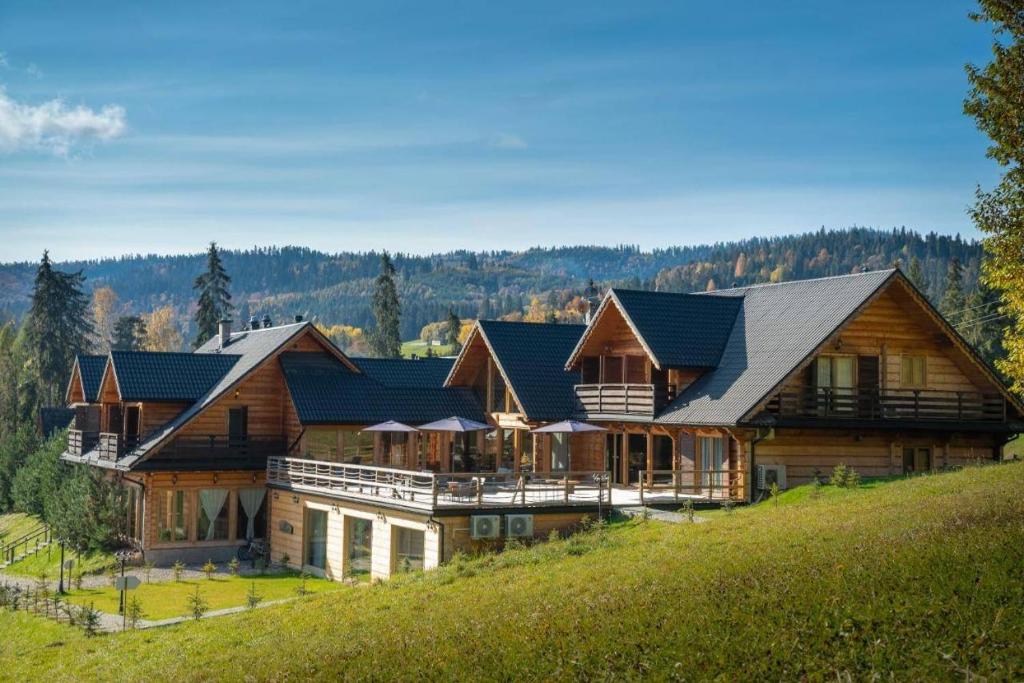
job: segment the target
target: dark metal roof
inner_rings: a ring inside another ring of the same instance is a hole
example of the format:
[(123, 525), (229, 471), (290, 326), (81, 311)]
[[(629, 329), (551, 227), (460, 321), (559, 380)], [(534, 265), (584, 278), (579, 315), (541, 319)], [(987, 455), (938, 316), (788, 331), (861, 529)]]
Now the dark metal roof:
[(575, 403), (574, 386), (580, 382), (580, 372), (564, 370), (565, 363), (586, 328), (582, 325), (496, 321), (480, 320), (478, 326), (497, 363), (529, 420), (552, 421), (567, 419), (572, 415)]
[(85, 402), (97, 402), (100, 386), (108, 357), (104, 355), (93, 355), (79, 354), (76, 359), (82, 384)]
[(386, 358), (353, 358), (352, 361), (365, 373), (385, 386), (400, 387), (442, 387), (454, 362), (454, 358), (422, 358), (418, 359)]
[[(355, 373), (329, 354), (313, 352), (289, 352), (281, 354), (280, 362), (294, 407), (302, 424), (342, 424), (365, 425), (392, 420), (416, 425), (434, 421), (455, 415), (479, 421), (486, 419), (481, 406), (468, 388), (445, 388), (439, 382), (432, 386), (388, 386), (367, 373)], [(423, 361), (405, 361), (409, 363), (418, 363)]]
[(717, 366), (742, 304), (742, 295), (708, 297), (696, 294), (669, 293), (633, 290), (612, 289), (609, 295), (615, 301), (652, 355), (657, 365), (662, 368), (675, 367), (712, 368)]
[(866, 273), (724, 290), (693, 296), (710, 299), (742, 297), (742, 304), (717, 367), (686, 388), (656, 419), (657, 423), (691, 425), (734, 425), (751, 410), (780, 382), (893, 276), (893, 269)]
[(181, 353), (159, 352), (125, 352), (113, 351), (110, 355), (122, 401), (197, 401), (236, 364), (240, 356), (232, 354)]

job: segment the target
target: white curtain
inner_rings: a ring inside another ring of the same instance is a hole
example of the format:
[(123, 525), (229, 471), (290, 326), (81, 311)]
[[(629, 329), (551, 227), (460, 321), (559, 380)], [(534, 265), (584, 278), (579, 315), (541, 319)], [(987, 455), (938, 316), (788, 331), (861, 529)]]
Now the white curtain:
[(226, 502), (229, 491), (225, 489), (206, 489), (199, 492), (200, 503), (208, 521), (208, 525), (205, 540), (213, 540), (216, 526), (215, 521), (218, 517)]
[(239, 499), (247, 518), (247, 522), (246, 539), (253, 539), (255, 532), (255, 518), (263, 502), (266, 492), (265, 488), (249, 488), (247, 489), (240, 489), (238, 493)]

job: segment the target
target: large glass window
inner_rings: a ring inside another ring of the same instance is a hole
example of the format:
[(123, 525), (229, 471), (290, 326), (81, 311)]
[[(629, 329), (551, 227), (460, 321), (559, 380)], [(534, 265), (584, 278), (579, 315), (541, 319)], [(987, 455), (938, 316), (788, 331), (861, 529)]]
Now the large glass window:
[(404, 468), (410, 465), (410, 443), (409, 434), (402, 432), (385, 432), (381, 434), (384, 453), (385, 465), (390, 467), (399, 468)]
[(532, 433), (526, 430), (517, 430), (516, 433), (518, 437), (518, 456), (520, 469), (528, 471), (532, 469), (533, 465), (533, 441), (534, 437)]
[(342, 430), (340, 434), (342, 441), (342, 461), (351, 464), (372, 464), (373, 458), (374, 437), (372, 432)]
[(371, 572), (372, 552), (372, 520), (347, 516), (346, 521), (348, 526), (347, 573), (351, 575), (366, 574)]
[(569, 458), (569, 434), (551, 434), (551, 471), (555, 472), (568, 470), (570, 465)]
[(500, 447), (501, 449), (500, 434), (501, 430), (494, 430), (486, 433), (484, 453), (477, 460), (477, 467), (475, 471), (488, 472), (494, 472), (498, 461)]
[(321, 570), (326, 568), (327, 543), (327, 511), (307, 508), (305, 512), (304, 529), (304, 553), (303, 564)]
[(303, 451), (306, 458), (331, 461), (337, 461), (339, 452), (338, 443), (339, 437), (338, 430), (310, 429), (303, 436)]
[(505, 401), (506, 395), (506, 386), (503, 378), (497, 367), (492, 365), (490, 410), (494, 412), (504, 412), (506, 409)]
[(502, 472), (509, 472), (513, 471), (515, 464), (515, 430), (506, 429), (501, 431), (502, 437), (501, 446), (500, 461), (497, 471)]
[(243, 488), (238, 491), (238, 506), (236, 518), (236, 526), (235, 539), (250, 540), (254, 538), (264, 538), (266, 533), (266, 488)]
[(724, 451), (724, 439), (720, 437), (698, 437), (701, 460), (701, 478), (704, 486), (713, 487), (722, 486), (724, 479), (723, 473)]
[(204, 489), (199, 491), (197, 499), (197, 540), (227, 540), (229, 536), (229, 508), (228, 504), (229, 494), (229, 489)]
[(156, 492), (158, 504), (157, 509), (157, 528), (158, 540), (164, 542), (185, 541), (188, 537), (186, 514), (185, 491), (178, 491), (164, 490)]
[(424, 548), (424, 540), (425, 536), (423, 531), (396, 526), (393, 527), (395, 535), (395, 570), (400, 572), (423, 570)]

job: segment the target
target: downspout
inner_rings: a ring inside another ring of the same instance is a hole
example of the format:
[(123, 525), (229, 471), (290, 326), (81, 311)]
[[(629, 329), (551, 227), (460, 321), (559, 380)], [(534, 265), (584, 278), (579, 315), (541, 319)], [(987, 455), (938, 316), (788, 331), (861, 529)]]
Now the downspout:
[[(755, 435), (751, 440), (750, 453), (750, 474), (752, 478), (751, 491), (751, 498), (754, 498), (754, 493), (756, 485), (756, 445), (762, 441), (774, 438), (774, 428), (757, 428)], [(763, 491), (759, 495), (757, 499), (749, 502), (755, 503), (760, 501)]]

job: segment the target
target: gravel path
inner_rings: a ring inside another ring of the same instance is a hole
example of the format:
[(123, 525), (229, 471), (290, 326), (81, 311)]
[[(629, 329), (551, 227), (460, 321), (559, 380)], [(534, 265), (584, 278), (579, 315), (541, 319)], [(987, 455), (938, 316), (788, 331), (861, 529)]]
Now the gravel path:
[[(36, 578), (24, 575), (10, 573), (0, 570), (0, 584), (5, 583), (34, 588), (36, 584)], [(150, 570), (149, 583), (160, 583), (175, 581), (173, 567), (155, 567)], [(105, 574), (89, 574), (82, 577), (82, 588), (99, 588), (111, 586), (111, 579)], [(205, 574), (202, 570), (202, 565), (187, 565), (182, 574), (182, 580), (189, 580), (205, 578)], [(126, 566), (125, 575), (137, 576), (144, 584), (148, 581), (143, 567), (133, 566)], [(261, 575), (260, 571), (254, 569), (250, 566), (243, 564), (238, 571), (239, 576), (250, 576)], [(263, 576), (285, 573), (285, 568), (275, 566), (262, 571)], [(224, 564), (219, 564), (214, 576), (229, 576), (230, 572)], [(59, 576), (52, 576), (49, 581), (51, 588), (55, 590), (59, 582)], [(65, 581), (67, 587), (71, 585), (70, 579), (66, 572)]]

